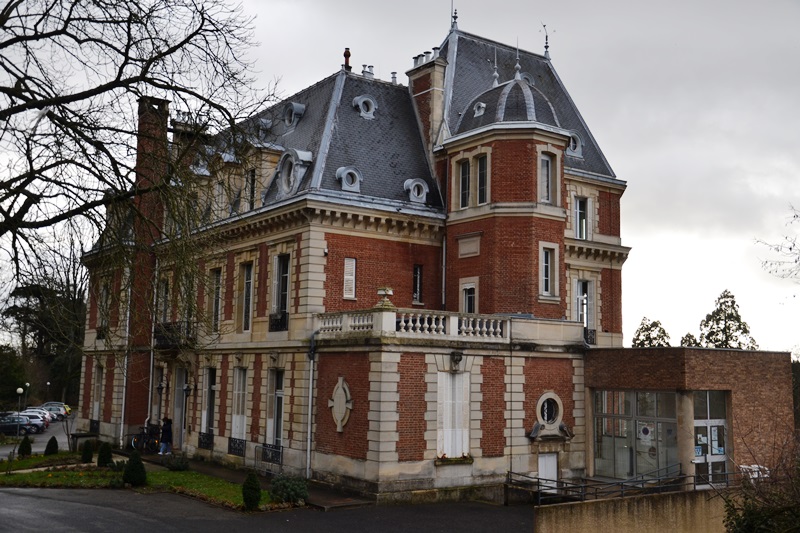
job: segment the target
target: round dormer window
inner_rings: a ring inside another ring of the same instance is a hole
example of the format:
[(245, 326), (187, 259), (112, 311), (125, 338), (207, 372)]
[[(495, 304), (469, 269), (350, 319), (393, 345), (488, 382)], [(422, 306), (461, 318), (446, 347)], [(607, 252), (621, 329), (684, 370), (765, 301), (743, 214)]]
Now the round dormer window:
[(416, 179), (409, 179), (405, 181), (404, 188), (408, 193), (410, 201), (416, 203), (425, 203), (427, 194), (429, 192), (429, 188), (427, 184), (424, 180), (418, 178)]
[(343, 184), (349, 187), (355, 187), (358, 181), (358, 177), (354, 171), (349, 171), (344, 174), (343, 179)]
[(554, 398), (546, 398), (542, 403), (539, 414), (541, 418), (545, 424), (554, 424), (558, 417), (559, 410), (558, 405)]
[(294, 162), (293, 158), (289, 156), (290, 157), (285, 157), (282, 163), (280, 171), (281, 177), (281, 181), (284, 191), (289, 191), (293, 188), (294, 182)]
[(370, 120), (375, 118), (374, 114), (378, 108), (376, 99), (373, 96), (366, 94), (355, 97), (353, 101), (353, 107), (359, 111), (362, 118)]
[(350, 192), (360, 192), (360, 184), (363, 178), (360, 172), (357, 168), (350, 166), (346, 167), (341, 167), (336, 170), (336, 179), (340, 181), (342, 190)]
[(571, 156), (582, 157), (582, 142), (580, 138), (577, 133), (571, 133), (566, 153)]

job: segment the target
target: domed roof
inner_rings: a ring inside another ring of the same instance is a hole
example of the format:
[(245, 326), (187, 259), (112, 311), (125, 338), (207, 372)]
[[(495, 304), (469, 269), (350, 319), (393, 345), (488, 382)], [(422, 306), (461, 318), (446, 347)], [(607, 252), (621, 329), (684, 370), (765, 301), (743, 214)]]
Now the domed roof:
[(455, 130), (455, 134), (459, 134), (497, 123), (520, 122), (534, 122), (551, 126), (560, 127), (559, 122), (552, 105), (542, 92), (520, 77), (496, 86), (478, 96), (463, 110), (458, 124)]

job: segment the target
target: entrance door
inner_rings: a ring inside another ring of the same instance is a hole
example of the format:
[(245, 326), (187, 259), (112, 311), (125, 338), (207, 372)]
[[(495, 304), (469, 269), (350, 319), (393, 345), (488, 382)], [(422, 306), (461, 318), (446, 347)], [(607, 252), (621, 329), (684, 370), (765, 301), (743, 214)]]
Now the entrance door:
[(545, 491), (549, 492), (553, 492), (557, 489), (558, 471), (558, 453), (540, 453), (538, 456), (538, 466), (539, 470), (538, 475), (539, 479), (547, 480), (543, 482), (544, 486), (553, 487)]
[(694, 391), (694, 403), (695, 419), (694, 423), (695, 465), (695, 473), (698, 484), (706, 485), (726, 482), (727, 461), (727, 433), (725, 395), (724, 391)]

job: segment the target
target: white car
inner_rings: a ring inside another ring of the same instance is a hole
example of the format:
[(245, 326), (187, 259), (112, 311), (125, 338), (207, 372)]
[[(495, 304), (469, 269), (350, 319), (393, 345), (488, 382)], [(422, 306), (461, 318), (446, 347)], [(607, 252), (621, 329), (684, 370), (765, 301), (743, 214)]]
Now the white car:
[(24, 412), (14, 413), (17, 415), (22, 416), (27, 418), (32, 426), (32, 433), (40, 433), (44, 432), (46, 428), (45, 423), (42, 416), (38, 414), (34, 413)]
[(51, 413), (36, 409), (32, 409), (30, 408), (18, 413), (24, 416), (28, 416), (30, 418), (34, 417), (43, 421), (46, 429), (48, 428), (52, 420)]
[(51, 423), (57, 420), (57, 418), (55, 414), (47, 410), (40, 407), (29, 407), (24, 410), (24, 412), (31, 412), (39, 414), (47, 418), (48, 422)]

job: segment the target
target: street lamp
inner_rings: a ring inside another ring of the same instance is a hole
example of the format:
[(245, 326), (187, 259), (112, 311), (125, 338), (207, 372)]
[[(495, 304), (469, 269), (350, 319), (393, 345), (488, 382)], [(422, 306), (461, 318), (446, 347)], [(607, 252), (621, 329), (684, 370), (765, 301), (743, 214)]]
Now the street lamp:
[[(17, 387), (16, 391), (18, 395), (18, 409), (16, 417), (17, 419), (17, 437), (19, 437), (21, 416), (20, 414), (20, 402), (22, 395), (24, 391), (21, 387)], [(16, 442), (11, 455), (12, 459), (15, 455), (17, 447)]]
[(26, 382), (25, 385), (25, 399), (23, 403), (25, 403), (27, 408), (27, 402), (28, 390), (30, 386), (30, 383)]
[(50, 383), (48, 380), (46, 383), (47, 388), (46, 393), (46, 401), (49, 401), (49, 391)]

